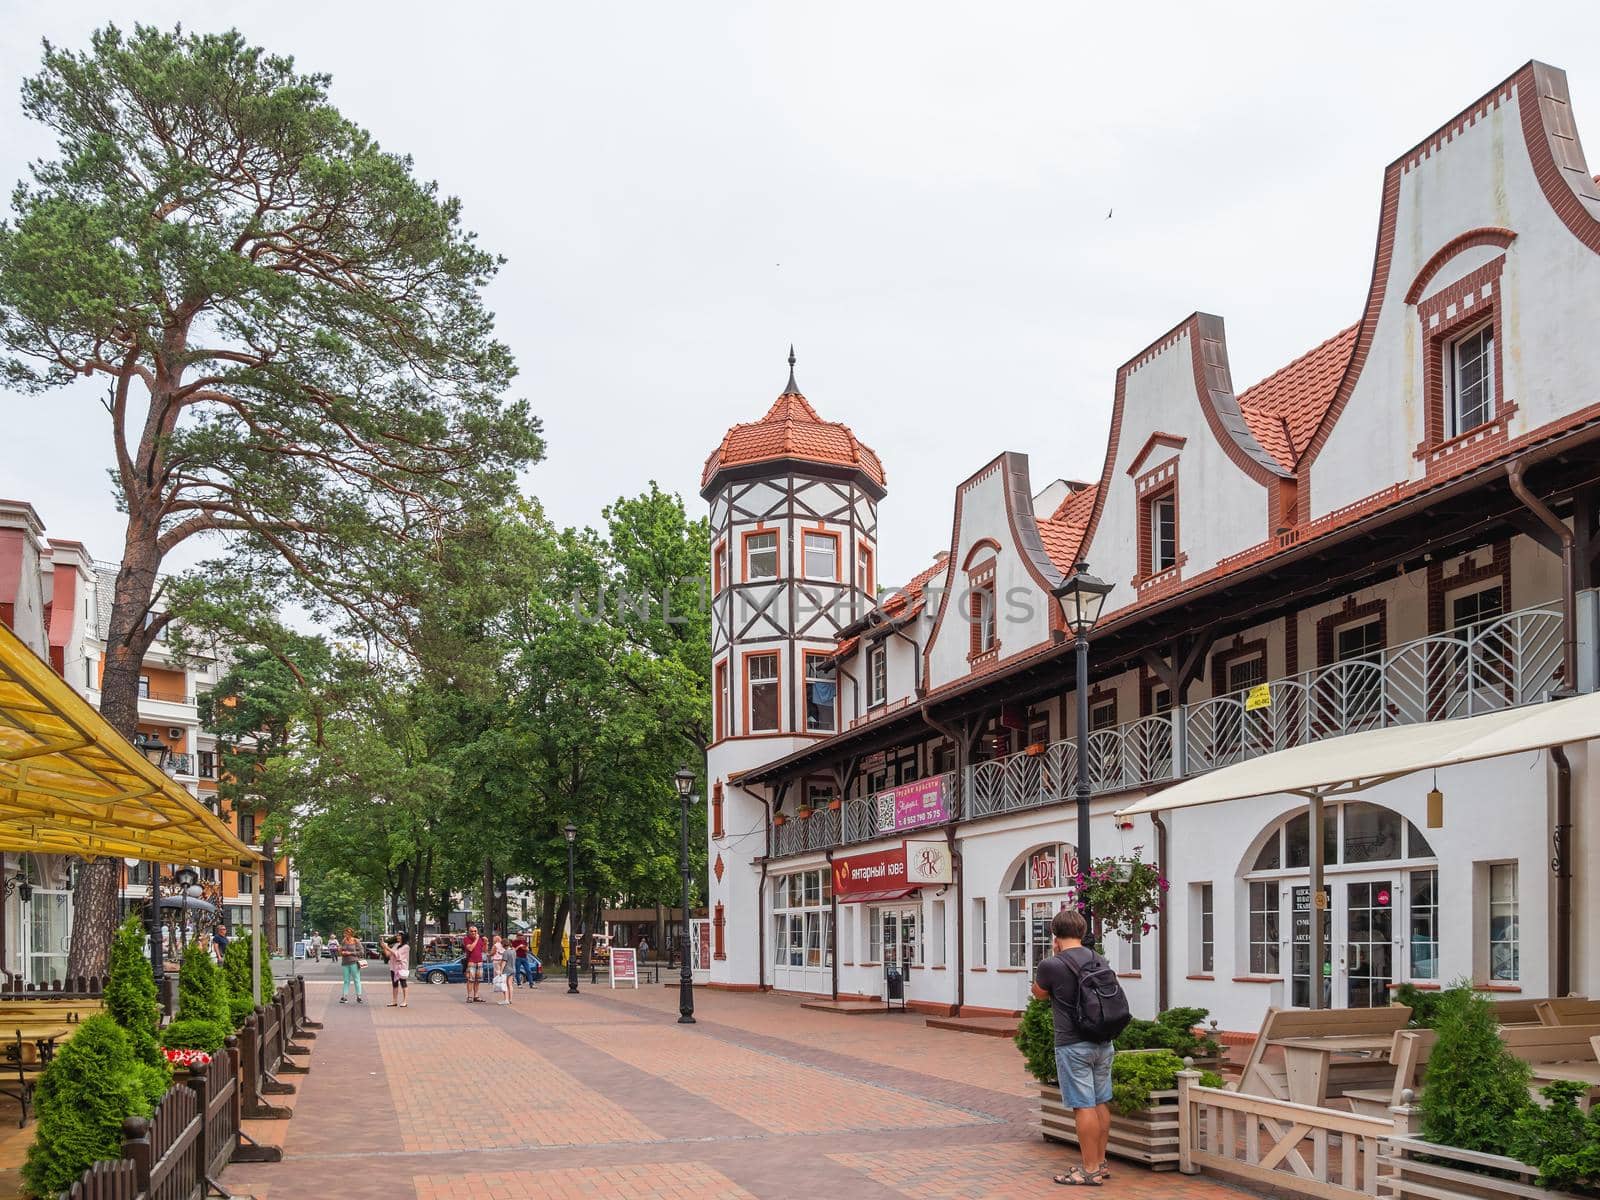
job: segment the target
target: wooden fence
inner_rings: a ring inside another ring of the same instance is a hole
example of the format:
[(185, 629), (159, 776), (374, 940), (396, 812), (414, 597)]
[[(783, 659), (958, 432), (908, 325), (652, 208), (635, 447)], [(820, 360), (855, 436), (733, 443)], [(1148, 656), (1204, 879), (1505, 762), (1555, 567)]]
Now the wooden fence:
[(1325, 1200), (1361, 1200), (1378, 1194), (1380, 1145), (1395, 1134), (1393, 1121), (1201, 1086), (1198, 1071), (1179, 1072), (1179, 1170), (1192, 1175), (1205, 1168), (1270, 1188)]
[(0, 999), (36, 998), (53, 999), (100, 999), (103, 995), (106, 982), (105, 977), (76, 977), (44, 983), (26, 983), (17, 975), (0, 984)]
[(122, 1158), (133, 1163), (140, 1196), (147, 1200), (202, 1200), (207, 1190), (204, 1136), (205, 1123), (197, 1090), (181, 1084), (170, 1089), (157, 1106), (151, 1118), (128, 1117), (123, 1124)]
[(119, 1158), (95, 1163), (66, 1191), (61, 1194), (61, 1200), (139, 1200), (139, 1184), (136, 1168), (131, 1160)]
[(1542, 1188), (1536, 1184), (1537, 1168), (1508, 1157), (1438, 1145), (1416, 1136), (1421, 1114), (1415, 1106), (1403, 1105), (1392, 1110), (1395, 1116), (1394, 1136), (1386, 1141), (1381, 1161), (1386, 1171), (1382, 1178), (1384, 1194), (1397, 1200), (1501, 1200), (1579, 1200), (1571, 1193)]

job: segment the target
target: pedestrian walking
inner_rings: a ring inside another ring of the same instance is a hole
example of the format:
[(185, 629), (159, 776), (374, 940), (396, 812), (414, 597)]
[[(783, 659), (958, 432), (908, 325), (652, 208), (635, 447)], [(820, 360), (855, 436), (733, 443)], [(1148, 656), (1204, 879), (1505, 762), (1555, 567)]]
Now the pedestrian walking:
[(340, 1003), (345, 1004), (353, 987), (358, 1005), (364, 1003), (362, 980), (360, 974), (364, 949), (352, 928), (346, 927), (343, 932), (343, 939), (338, 948), (342, 971), (342, 985)]
[(1111, 1177), (1105, 1157), (1109, 1134), (1114, 1038), (1125, 1028), (1131, 1015), (1124, 993), (1114, 971), (1102, 956), (1082, 944), (1088, 928), (1083, 914), (1073, 908), (1057, 912), (1052, 922), (1054, 955), (1041, 961), (1031, 990), (1034, 997), (1051, 1001), (1058, 1079), (1064, 1106), (1073, 1109), (1082, 1164), (1054, 1177), (1055, 1184), (1070, 1186), (1100, 1186)]
[(216, 963), (221, 964), (224, 960), (229, 940), (227, 926), (223, 923), (219, 923), (215, 926), (211, 941), (211, 952)]
[(650, 946), (649, 938), (647, 933), (641, 933), (638, 944), (638, 958), (641, 963), (645, 961), (648, 957)]
[(325, 946), (325, 953), (330, 961), (334, 960), (339, 954), (339, 944), (334, 934), (330, 931)]
[(486, 944), (475, 925), (469, 925), (463, 944), (464, 965), (467, 995), (467, 1002), (483, 1002), (479, 992), (483, 975), (486, 950)]
[(408, 941), (408, 934), (403, 931), (380, 944), (384, 955), (389, 964), (391, 975), (391, 992), (392, 998), (389, 1007), (408, 1007), (409, 958), (410, 948)]
[(513, 945), (515, 953), (515, 981), (519, 987), (525, 978), (529, 986), (533, 986), (534, 980), (533, 961), (526, 934), (519, 934), (514, 940)]

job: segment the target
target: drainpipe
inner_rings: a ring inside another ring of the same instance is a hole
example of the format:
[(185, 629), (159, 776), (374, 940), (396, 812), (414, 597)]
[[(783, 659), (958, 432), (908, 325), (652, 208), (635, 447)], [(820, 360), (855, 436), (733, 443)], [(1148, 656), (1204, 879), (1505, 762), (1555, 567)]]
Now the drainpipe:
[(892, 635), (900, 638), (912, 646), (913, 653), (914, 681), (914, 694), (920, 695), (922, 691), (921, 668), (922, 657), (920, 648), (915, 640), (904, 633), (901, 627), (896, 626), (891, 631)]
[(765, 977), (766, 954), (764, 909), (768, 868), (772, 852), (772, 804), (770, 796), (758, 797), (763, 806), (765, 818), (765, 852), (761, 859), (757, 909), (758, 925), (758, 988), (762, 991), (768, 990)]
[[(956, 848), (956, 827), (954, 819), (945, 829), (947, 844), (951, 857), (955, 882), (956, 983), (955, 995), (956, 1015), (960, 1017), (964, 1002), (965, 980), (964, 883), (964, 859)], [(952, 741), (957, 748), (956, 789), (959, 800), (955, 819), (959, 820), (965, 801), (965, 777), (967, 753), (965, 739), (957, 729), (933, 719), (924, 708), (920, 714), (927, 725)]]
[[(839, 997), (839, 962), (837, 950), (838, 904), (837, 896), (830, 888), (830, 900), (831, 906), (829, 935), (832, 945), (829, 955), (831, 966), (831, 984), (832, 990), (831, 999), (837, 1004)], [(834, 850), (828, 847), (825, 851), (825, 858), (828, 865), (828, 872), (831, 880)]]
[[(1571, 877), (1571, 835), (1572, 823), (1571, 770), (1564, 746), (1552, 746), (1549, 753), (1557, 771), (1556, 805), (1551, 866), (1556, 876), (1555, 995), (1564, 996), (1570, 991), (1572, 926)], [(1576, 585), (1573, 532), (1540, 500), (1529, 491), (1522, 478), (1523, 466), (1520, 460), (1507, 464), (1509, 487), (1526, 508), (1555, 534), (1561, 545), (1563, 601), (1563, 690), (1571, 692), (1576, 686), (1577, 640)]]
[[(1165, 1012), (1168, 1007), (1168, 957), (1167, 890), (1162, 890), (1158, 897), (1157, 950), (1157, 1012)], [(1168, 830), (1159, 813), (1151, 813), (1150, 817), (1156, 832), (1157, 844), (1157, 870), (1162, 878), (1170, 879), (1168, 872)]]

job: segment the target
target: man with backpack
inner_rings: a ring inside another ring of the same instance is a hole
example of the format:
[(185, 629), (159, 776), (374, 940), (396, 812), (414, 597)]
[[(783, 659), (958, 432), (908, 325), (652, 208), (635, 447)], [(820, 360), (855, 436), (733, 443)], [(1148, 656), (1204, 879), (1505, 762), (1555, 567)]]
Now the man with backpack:
[(1110, 1176), (1105, 1156), (1109, 1136), (1114, 1040), (1132, 1018), (1126, 997), (1114, 971), (1104, 958), (1082, 943), (1088, 928), (1083, 914), (1073, 908), (1057, 912), (1052, 922), (1054, 955), (1040, 962), (1031, 994), (1051, 1002), (1059, 1085), (1064, 1106), (1073, 1109), (1082, 1164), (1054, 1177), (1056, 1184), (1072, 1186), (1101, 1186)]

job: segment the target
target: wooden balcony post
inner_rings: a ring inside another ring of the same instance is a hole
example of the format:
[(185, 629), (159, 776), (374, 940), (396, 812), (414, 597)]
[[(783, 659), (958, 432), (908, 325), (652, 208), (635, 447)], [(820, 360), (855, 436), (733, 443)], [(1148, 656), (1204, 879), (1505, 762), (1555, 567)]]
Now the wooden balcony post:
[(1198, 1071), (1187, 1069), (1177, 1073), (1178, 1098), (1179, 1158), (1179, 1172), (1185, 1174), (1197, 1174), (1197, 1169), (1193, 1161), (1193, 1144), (1195, 1132), (1195, 1123), (1190, 1090), (1202, 1077)]

